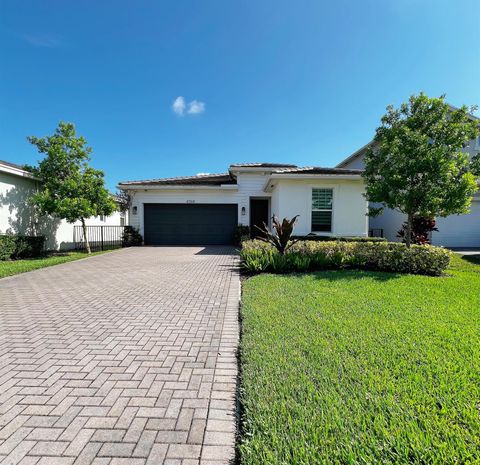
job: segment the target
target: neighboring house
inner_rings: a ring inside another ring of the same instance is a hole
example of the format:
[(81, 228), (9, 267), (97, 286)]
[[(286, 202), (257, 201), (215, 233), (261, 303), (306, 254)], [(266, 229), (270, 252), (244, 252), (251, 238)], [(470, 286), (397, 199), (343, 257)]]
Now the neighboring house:
[[(29, 171), (24, 170), (22, 166), (0, 160), (0, 234), (46, 235), (46, 249), (51, 250), (66, 250), (74, 248), (74, 225), (80, 225), (80, 222), (72, 224), (65, 221), (47, 216), (37, 216), (32, 206), (29, 205), (28, 199), (41, 186), (41, 181), (33, 176)], [(125, 213), (116, 210), (110, 217), (92, 217), (87, 220), (87, 225), (118, 225), (125, 224)]]
[[(443, 218), (437, 218), (436, 225), (438, 231), (432, 233), (432, 244), (441, 246), (457, 248), (470, 247), (480, 247), (480, 193), (477, 191), (472, 203), (470, 213), (463, 215), (453, 215)], [(386, 209), (382, 215), (369, 219), (369, 228), (375, 232), (382, 229), (384, 237), (391, 241), (399, 241), (397, 234), (401, 228), (402, 223), (406, 221), (406, 216), (395, 210)], [(337, 165), (337, 168), (348, 169), (364, 169), (364, 157), (368, 148), (373, 144), (373, 141), (364, 146)], [(464, 150), (469, 153), (470, 158), (480, 152), (480, 137), (472, 141)], [(474, 119), (478, 120), (478, 118), (471, 116)]]
[(130, 224), (138, 229), (147, 245), (163, 245), (224, 244), (231, 243), (238, 224), (250, 226), (252, 233), (256, 231), (255, 225), (270, 224), (273, 214), (281, 219), (300, 215), (294, 233), (298, 235), (314, 234), (338, 236), (367, 236), (367, 205), (364, 195), (364, 184), (360, 170), (310, 167), (302, 168), (292, 165), (267, 163), (231, 164), (227, 173), (122, 182), (117, 186), (131, 195)]

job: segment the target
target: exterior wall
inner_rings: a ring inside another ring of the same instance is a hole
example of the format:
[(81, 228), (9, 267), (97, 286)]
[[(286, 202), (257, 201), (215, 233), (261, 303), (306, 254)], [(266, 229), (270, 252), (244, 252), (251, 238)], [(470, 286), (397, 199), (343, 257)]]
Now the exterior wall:
[[(138, 229), (141, 235), (144, 236), (144, 210), (143, 205), (146, 203), (195, 203), (199, 204), (206, 203), (215, 203), (238, 204), (238, 223), (244, 225), (249, 225), (250, 213), (250, 197), (270, 197), (270, 195), (262, 191), (267, 178), (264, 174), (241, 174), (239, 173), (237, 177), (238, 190), (217, 188), (207, 189), (189, 189), (146, 190), (130, 191), (132, 194), (132, 208), (137, 207), (137, 215), (133, 214), (132, 209), (130, 211), (130, 225)], [(245, 207), (245, 214), (242, 215), (242, 207)]]
[[(472, 204), (471, 213), (466, 215), (453, 215), (446, 218), (437, 218), (437, 224), (438, 232), (432, 232), (432, 244), (450, 247), (480, 247), (480, 209), (479, 204), (480, 200), (478, 196)], [(395, 210), (387, 209), (380, 216), (373, 218), (369, 218), (369, 229), (376, 228), (380, 228), (384, 230), (384, 236), (390, 241), (399, 241), (400, 239), (396, 237), (398, 231), (406, 220), (406, 216)], [(352, 168), (364, 169), (364, 154), (361, 154), (354, 159), (349, 161), (343, 168)], [(471, 142), (464, 150), (471, 157), (480, 152), (480, 138)]]
[[(72, 224), (62, 220), (46, 216), (35, 217), (33, 208), (28, 205), (28, 200), (38, 187), (38, 182), (32, 179), (7, 173), (0, 172), (0, 233), (27, 235), (46, 235), (46, 249), (51, 250), (68, 250), (74, 248), (73, 237), (73, 226), (82, 224), (79, 222)], [(87, 225), (120, 225), (121, 212), (115, 212), (103, 221), (98, 217), (89, 218), (86, 222)]]
[(438, 232), (432, 232), (432, 244), (448, 247), (480, 247), (480, 197), (476, 197), (471, 205), (471, 213), (464, 215), (454, 215), (444, 218), (437, 218), (437, 224)]
[(316, 181), (306, 180), (280, 180), (274, 190), (272, 204), (272, 213), (281, 218), (291, 218), (299, 214), (298, 221), (295, 230), (296, 235), (305, 235), (311, 233), (312, 188), (333, 188), (333, 193), (332, 233), (317, 232), (316, 234), (323, 235), (350, 236), (367, 236), (367, 203), (363, 197), (364, 185), (362, 180), (348, 181), (320, 180)]

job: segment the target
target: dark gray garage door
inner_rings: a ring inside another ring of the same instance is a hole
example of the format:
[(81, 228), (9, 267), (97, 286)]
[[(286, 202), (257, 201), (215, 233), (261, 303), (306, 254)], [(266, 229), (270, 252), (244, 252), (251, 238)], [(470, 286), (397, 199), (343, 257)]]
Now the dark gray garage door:
[(238, 223), (238, 204), (144, 204), (144, 215), (145, 245), (215, 245), (232, 244), (235, 230)]

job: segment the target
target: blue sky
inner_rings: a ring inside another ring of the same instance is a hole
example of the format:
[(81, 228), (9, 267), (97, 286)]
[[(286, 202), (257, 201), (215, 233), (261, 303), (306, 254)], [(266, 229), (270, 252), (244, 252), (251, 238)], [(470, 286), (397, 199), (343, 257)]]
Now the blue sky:
[(51, 134), (60, 120), (71, 121), (94, 149), (92, 165), (105, 170), (108, 186), (113, 189), (117, 181), (224, 171), (229, 163), (261, 161), (288, 162), (306, 166), (332, 166), (370, 140), (387, 104), (398, 104), (421, 89), (431, 96), (445, 93), (451, 105), (480, 104), (480, 2), (476, 0), (432, 0), (240, 1), (228, 0), (122, 1), (40, 1), (0, 0), (0, 158), (19, 163), (33, 163), (40, 158), (25, 136)]

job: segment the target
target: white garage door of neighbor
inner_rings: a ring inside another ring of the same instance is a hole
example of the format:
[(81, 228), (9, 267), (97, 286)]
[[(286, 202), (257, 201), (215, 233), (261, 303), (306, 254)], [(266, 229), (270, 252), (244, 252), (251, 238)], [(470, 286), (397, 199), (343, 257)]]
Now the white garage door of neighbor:
[(466, 215), (454, 215), (444, 218), (437, 218), (437, 224), (438, 232), (433, 232), (432, 237), (432, 244), (448, 247), (480, 247), (480, 200), (475, 200), (471, 206), (471, 213)]

